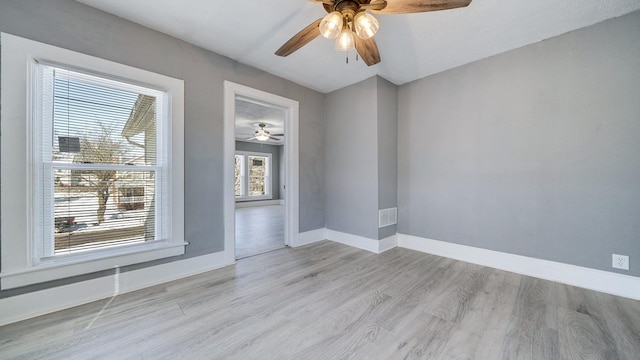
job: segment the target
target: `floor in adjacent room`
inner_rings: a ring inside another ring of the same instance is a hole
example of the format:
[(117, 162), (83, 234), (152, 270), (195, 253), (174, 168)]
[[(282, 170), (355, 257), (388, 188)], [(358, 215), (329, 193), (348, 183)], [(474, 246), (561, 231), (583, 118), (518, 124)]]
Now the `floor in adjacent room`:
[(12, 359), (348, 359), (637, 359), (640, 352), (640, 302), (396, 247), (380, 255), (327, 241), (298, 248), (286, 248), (241, 260), (232, 266), (17, 323), (0, 328), (0, 359)]
[(269, 205), (267, 206), (258, 206), (242, 208), (237, 208), (235, 214), (236, 254), (236, 258), (239, 259), (260, 254), (284, 247), (284, 205)]

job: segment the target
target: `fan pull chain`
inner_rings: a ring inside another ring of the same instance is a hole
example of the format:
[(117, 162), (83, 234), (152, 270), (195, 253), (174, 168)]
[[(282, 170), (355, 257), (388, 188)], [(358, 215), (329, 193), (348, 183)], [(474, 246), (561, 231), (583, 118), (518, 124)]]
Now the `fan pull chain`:
[(350, 63), (349, 62), (348, 54), (348, 50), (345, 52), (346, 56), (346, 64)]

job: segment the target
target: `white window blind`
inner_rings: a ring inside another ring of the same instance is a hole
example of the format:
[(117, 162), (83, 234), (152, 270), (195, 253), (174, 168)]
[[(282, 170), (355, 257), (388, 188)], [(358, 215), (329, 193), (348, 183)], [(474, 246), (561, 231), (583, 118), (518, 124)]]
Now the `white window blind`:
[(166, 95), (161, 91), (121, 81), (41, 63), (38, 67), (39, 86), (38, 93), (42, 143), (35, 143), (41, 158), (37, 163), (37, 186), (36, 209), (41, 209), (38, 221), (42, 226), (36, 227), (40, 240), (40, 257), (44, 258), (153, 241), (167, 238), (166, 207), (162, 205), (167, 179), (166, 152), (163, 148), (161, 119), (166, 108)]

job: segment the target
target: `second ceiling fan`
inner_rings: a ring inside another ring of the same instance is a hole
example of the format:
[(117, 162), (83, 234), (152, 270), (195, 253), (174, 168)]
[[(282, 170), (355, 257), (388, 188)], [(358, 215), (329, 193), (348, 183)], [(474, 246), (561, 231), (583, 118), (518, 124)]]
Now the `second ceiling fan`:
[(281, 56), (288, 56), (320, 35), (330, 39), (336, 39), (336, 50), (348, 51), (354, 48), (367, 65), (371, 66), (380, 62), (381, 60), (377, 45), (373, 38), (379, 27), (378, 21), (367, 10), (377, 14), (402, 14), (444, 10), (465, 7), (470, 4), (472, 0), (309, 0), (314, 2), (321, 3), (328, 14), (323, 18), (315, 21), (295, 35), (277, 50), (275, 54)]
[(267, 130), (264, 128), (268, 126), (264, 123), (259, 123), (258, 126), (260, 129), (255, 131), (254, 136), (250, 138), (246, 139), (247, 141), (252, 140), (264, 141), (271, 140), (279, 141), (282, 139), (274, 137), (275, 136), (284, 136), (284, 134), (272, 134)]

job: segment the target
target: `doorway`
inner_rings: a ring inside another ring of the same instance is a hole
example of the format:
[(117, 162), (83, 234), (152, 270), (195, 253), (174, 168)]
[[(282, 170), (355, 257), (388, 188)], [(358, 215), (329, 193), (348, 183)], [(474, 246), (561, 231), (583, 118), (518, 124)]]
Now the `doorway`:
[(235, 248), (236, 260), (279, 249), (284, 247), (284, 203), (286, 186), (284, 177), (285, 171), (284, 161), (285, 149), (284, 141), (286, 137), (284, 126), (286, 115), (285, 109), (252, 99), (236, 96), (235, 103), (235, 155), (234, 194), (236, 203), (235, 214)]
[[(224, 155), (224, 171), (225, 263), (230, 264), (235, 263), (236, 259), (268, 251), (288, 245), (294, 247), (298, 229), (298, 102), (241, 85), (225, 81)], [(278, 230), (276, 224), (284, 224)], [(254, 239), (253, 243), (245, 241)]]

